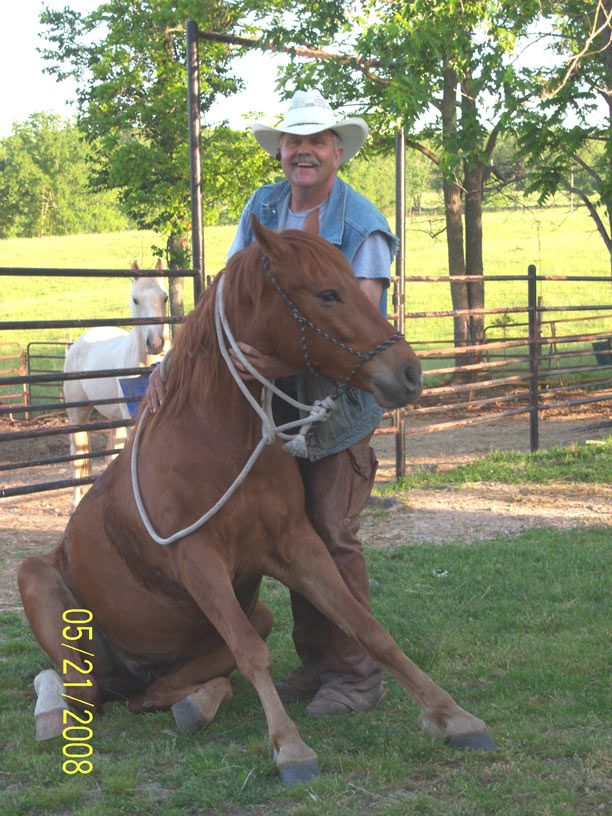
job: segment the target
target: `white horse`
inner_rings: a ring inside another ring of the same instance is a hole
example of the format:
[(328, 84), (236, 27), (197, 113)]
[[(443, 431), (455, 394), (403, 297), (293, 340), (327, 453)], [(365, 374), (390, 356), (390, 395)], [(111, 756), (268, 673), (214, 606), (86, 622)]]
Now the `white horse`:
[[(153, 362), (149, 357), (160, 354), (167, 349), (168, 342), (165, 324), (135, 325), (131, 332), (115, 327), (99, 327), (90, 329), (80, 336), (67, 352), (63, 369), (66, 373), (113, 369), (132, 368)], [(88, 401), (87, 406), (67, 408), (69, 424), (82, 424), (88, 421), (94, 409), (109, 420), (130, 419), (130, 413), (124, 401), (113, 404), (99, 404), (100, 400), (117, 398), (124, 399), (118, 376), (77, 380), (66, 380), (63, 385), (65, 403)], [(168, 295), (159, 278), (133, 278), (130, 299), (132, 317), (138, 318), (154, 317), (159, 318), (165, 317)], [(71, 456), (82, 456), (90, 453), (88, 431), (77, 431), (70, 436)], [(110, 430), (106, 450), (124, 446), (127, 436), (127, 429), (123, 427)], [(74, 479), (91, 476), (91, 459), (81, 458), (72, 461)], [(84, 492), (84, 486), (78, 485), (74, 487), (73, 506), (78, 504)], [(161, 259), (156, 266), (156, 270), (162, 271)], [(132, 269), (139, 269), (138, 263), (132, 262)]]

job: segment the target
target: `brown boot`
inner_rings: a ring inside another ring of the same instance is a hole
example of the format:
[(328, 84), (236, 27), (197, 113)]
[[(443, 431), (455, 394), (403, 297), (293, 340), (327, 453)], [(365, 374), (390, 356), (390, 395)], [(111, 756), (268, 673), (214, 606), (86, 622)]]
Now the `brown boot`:
[(322, 686), (304, 712), (308, 716), (315, 718), (322, 718), (363, 712), (372, 710), (377, 707), (387, 694), (387, 690), (382, 682), (366, 691), (359, 691), (351, 683), (345, 684), (340, 682), (336, 684), (329, 683)]
[(288, 674), (285, 678), (279, 681), (274, 685), (282, 702), (286, 703), (306, 700), (310, 700), (317, 692), (320, 687), (320, 679), (318, 671), (311, 669), (304, 665), (301, 665)]

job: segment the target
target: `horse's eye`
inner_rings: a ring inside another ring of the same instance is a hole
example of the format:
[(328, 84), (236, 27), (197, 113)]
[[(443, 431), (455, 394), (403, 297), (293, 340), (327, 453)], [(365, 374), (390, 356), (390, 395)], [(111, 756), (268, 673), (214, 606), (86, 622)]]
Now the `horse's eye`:
[(134, 297), (133, 300), (134, 305), (138, 306), (138, 299)]
[(318, 299), (325, 304), (329, 304), (341, 302), (341, 298), (337, 292), (333, 290), (325, 290), (317, 295)]

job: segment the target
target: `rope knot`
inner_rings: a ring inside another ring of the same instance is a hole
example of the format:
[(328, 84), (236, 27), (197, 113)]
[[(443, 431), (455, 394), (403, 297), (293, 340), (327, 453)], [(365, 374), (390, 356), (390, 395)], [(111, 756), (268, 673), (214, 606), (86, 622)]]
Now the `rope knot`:
[(310, 409), (309, 415), (304, 420), (298, 433), (285, 443), (283, 449), (290, 454), (297, 457), (304, 458), (308, 458), (307, 435), (314, 423), (327, 420), (335, 406), (335, 400), (330, 395), (321, 400), (316, 400)]

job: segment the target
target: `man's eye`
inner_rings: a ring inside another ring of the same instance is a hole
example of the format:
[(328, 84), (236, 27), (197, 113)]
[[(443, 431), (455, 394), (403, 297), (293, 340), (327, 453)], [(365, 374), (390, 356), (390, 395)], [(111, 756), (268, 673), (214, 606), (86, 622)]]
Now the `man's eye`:
[(319, 293), (317, 296), (320, 301), (326, 304), (338, 303), (341, 302), (341, 299), (337, 292), (333, 290), (326, 290)]

